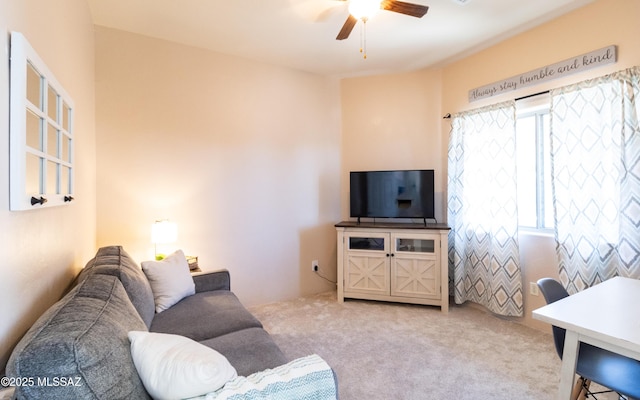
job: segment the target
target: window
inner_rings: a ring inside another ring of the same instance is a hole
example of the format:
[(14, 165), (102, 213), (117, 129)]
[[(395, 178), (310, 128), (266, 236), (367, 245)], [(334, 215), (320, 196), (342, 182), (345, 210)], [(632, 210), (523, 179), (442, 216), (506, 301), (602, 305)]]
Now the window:
[(74, 140), (73, 135), (73, 102), (38, 55), (20, 33), (12, 32), (11, 38), (10, 135), (10, 210), (22, 210), (66, 204), (73, 200), (73, 176), (74, 172), (73, 157)]
[(528, 228), (541, 229), (553, 229), (554, 221), (552, 202), (551, 173), (550, 124), (550, 116), (549, 112), (550, 102), (548, 94), (520, 100), (517, 105), (516, 137), (518, 180), (518, 214), (519, 226)]

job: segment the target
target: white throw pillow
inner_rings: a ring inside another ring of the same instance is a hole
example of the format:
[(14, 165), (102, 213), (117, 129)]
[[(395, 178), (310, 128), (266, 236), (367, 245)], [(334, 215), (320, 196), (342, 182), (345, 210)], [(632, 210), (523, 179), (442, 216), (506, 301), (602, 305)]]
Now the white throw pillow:
[(185, 297), (195, 294), (195, 287), (186, 258), (182, 250), (178, 250), (159, 261), (144, 261), (140, 264), (150, 284), (153, 293), (157, 314), (167, 309), (181, 300)]
[(130, 331), (128, 335), (131, 345), (131, 353), (137, 371), (147, 392), (155, 399), (180, 399), (198, 396), (219, 389), (227, 382), (237, 377), (237, 372), (224, 356), (215, 350), (183, 336), (177, 335), (139, 331)]

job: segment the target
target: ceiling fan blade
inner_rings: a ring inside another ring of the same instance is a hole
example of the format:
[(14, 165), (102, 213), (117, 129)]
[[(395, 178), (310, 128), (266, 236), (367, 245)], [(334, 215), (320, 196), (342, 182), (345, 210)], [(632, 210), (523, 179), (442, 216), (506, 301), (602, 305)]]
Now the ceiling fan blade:
[(336, 38), (336, 40), (343, 40), (348, 38), (356, 23), (357, 23), (357, 19), (350, 14), (344, 24), (342, 28)]
[(422, 5), (415, 4), (394, 0), (383, 0), (381, 4), (382, 9), (403, 14), (419, 18), (423, 17), (427, 12), (430, 7)]

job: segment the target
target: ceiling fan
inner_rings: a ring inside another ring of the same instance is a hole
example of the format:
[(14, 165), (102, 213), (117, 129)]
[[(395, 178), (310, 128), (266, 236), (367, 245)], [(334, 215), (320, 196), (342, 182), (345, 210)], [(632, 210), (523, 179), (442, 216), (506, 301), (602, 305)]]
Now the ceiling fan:
[(419, 18), (423, 17), (427, 12), (430, 7), (427, 6), (394, 0), (340, 0), (343, 1), (349, 1), (349, 16), (337, 36), (335, 40), (342, 40), (347, 39), (359, 19), (366, 23), (372, 13), (380, 9), (394, 12)]

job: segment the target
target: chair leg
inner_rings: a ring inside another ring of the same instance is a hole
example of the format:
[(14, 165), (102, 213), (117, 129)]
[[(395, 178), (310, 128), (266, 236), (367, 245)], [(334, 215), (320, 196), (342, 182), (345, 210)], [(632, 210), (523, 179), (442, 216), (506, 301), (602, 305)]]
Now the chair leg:
[(590, 381), (583, 378), (584, 377), (579, 377), (575, 383), (571, 395), (571, 400), (583, 400), (586, 398), (587, 390), (590, 384)]
[[(586, 379), (583, 378), (583, 384), (582, 389), (579, 395), (578, 400), (584, 400), (586, 399), (588, 394), (589, 394), (589, 390), (591, 382), (590, 380)], [(593, 396), (594, 398), (596, 397), (594, 396)]]

